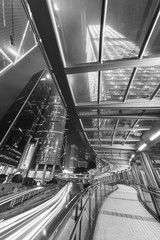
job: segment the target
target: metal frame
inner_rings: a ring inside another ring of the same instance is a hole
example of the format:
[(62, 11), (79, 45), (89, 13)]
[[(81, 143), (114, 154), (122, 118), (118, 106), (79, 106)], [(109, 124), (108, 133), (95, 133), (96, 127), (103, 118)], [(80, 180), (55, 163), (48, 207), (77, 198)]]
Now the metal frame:
[[(138, 131), (146, 131), (150, 130), (151, 126), (143, 127), (136, 127), (139, 120), (160, 120), (160, 113), (159, 115), (160, 104), (159, 99), (155, 98), (160, 89), (160, 83), (149, 99), (137, 99), (131, 100), (127, 98), (138, 69), (140, 67), (160, 66), (160, 56), (154, 56), (144, 57), (144, 53), (152, 36), (153, 32), (160, 17), (160, 1), (157, 2), (148, 30), (145, 36), (139, 53), (137, 58), (103, 61), (103, 52), (105, 24), (108, 4), (108, 0), (102, 0), (101, 24), (100, 27), (99, 52), (98, 62), (87, 63), (69, 67), (65, 67), (62, 60), (62, 53), (57, 40), (57, 36), (58, 32), (55, 24), (53, 26), (51, 12), (48, 5), (49, 1), (39, 0), (31, 1), (33, 0), (27, 0), (31, 9), (34, 19), (29, 19), (34, 27), (36, 22), (36, 29), (42, 40), (43, 44), (39, 43), (45, 50), (47, 62), (50, 67), (50, 71), (54, 74), (57, 80), (57, 84), (67, 106), (68, 112), (74, 124), (78, 129), (82, 138), (88, 141), (88, 147), (92, 146), (94, 152), (98, 148), (103, 152), (102, 156), (106, 157), (107, 153), (105, 151), (106, 149), (113, 150), (120, 150), (120, 159), (124, 158), (124, 151), (130, 152), (136, 150), (136, 144), (125, 144), (130, 141), (139, 141), (141, 138), (130, 139), (129, 136), (133, 130)], [(118, 69), (126, 69), (131, 67), (133, 70), (122, 100), (120, 101), (109, 101), (101, 102), (101, 85), (102, 71)], [(97, 103), (93, 102), (90, 103), (76, 104), (73, 98), (72, 90), (69, 85), (67, 78), (67, 74), (88, 73), (90, 72), (98, 72), (98, 88)], [(82, 122), (83, 117), (91, 120), (93, 118), (99, 119), (97, 128), (84, 128)], [(100, 127), (100, 119), (117, 119), (113, 127)], [(118, 124), (121, 119), (135, 119), (135, 122), (132, 127), (119, 127)], [(100, 131), (113, 131), (111, 139), (105, 139), (101, 138)], [(128, 135), (124, 138), (115, 138), (116, 131), (129, 131)], [(98, 139), (88, 139), (86, 132), (94, 132), (94, 131), (98, 132)], [(112, 109), (119, 110), (119, 112), (115, 114), (107, 114), (107, 111)], [(111, 140), (111, 145), (105, 145), (101, 143), (106, 140), (106, 141)], [(139, 113), (132, 113), (133, 108), (135, 110), (146, 110)], [(130, 110), (128, 114), (123, 113), (124, 109)], [(97, 141), (101, 144), (95, 145), (90, 143)], [(122, 141), (122, 144), (115, 144), (115, 141)], [(113, 152), (111, 158), (116, 158)], [(92, 110), (92, 109), (97, 111), (93, 111), (84, 112), (87, 110)], [(107, 110), (104, 113), (99, 110)], [(42, 11), (43, 13), (43, 20), (42, 17)], [(46, 24), (44, 24), (44, 18)], [(52, 52), (54, 52), (54, 57)]]

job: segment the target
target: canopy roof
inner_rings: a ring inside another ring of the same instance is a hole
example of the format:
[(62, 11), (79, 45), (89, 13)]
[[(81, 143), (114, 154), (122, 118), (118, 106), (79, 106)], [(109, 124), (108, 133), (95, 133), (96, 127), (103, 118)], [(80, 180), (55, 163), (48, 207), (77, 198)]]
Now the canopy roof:
[[(157, 0), (98, 0), (45, 0), (29, 0), (24, 2), (25, 8), (46, 60), (50, 71), (56, 76), (58, 86), (68, 110), (70, 116), (79, 130), (81, 135), (101, 160), (111, 164), (116, 169), (126, 169), (129, 165), (129, 161), (138, 150), (138, 149), (144, 142), (149, 146), (153, 145), (149, 139), (150, 135), (158, 129), (160, 117), (160, 46), (159, 42), (160, 34), (159, 28), (160, 22), (160, 2)], [(28, 3), (30, 8), (28, 11)]]

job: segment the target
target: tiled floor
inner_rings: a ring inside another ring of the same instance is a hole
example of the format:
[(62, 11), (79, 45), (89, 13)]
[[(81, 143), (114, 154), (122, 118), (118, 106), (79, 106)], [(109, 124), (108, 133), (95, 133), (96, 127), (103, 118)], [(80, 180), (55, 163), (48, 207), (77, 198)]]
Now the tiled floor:
[(144, 207), (141, 204), (138, 200), (137, 196), (137, 192), (133, 188), (126, 186), (122, 185), (118, 185), (118, 190), (109, 195), (104, 202), (99, 213), (94, 233), (93, 240), (130, 240), (128, 239), (137, 240), (160, 240), (160, 225)]

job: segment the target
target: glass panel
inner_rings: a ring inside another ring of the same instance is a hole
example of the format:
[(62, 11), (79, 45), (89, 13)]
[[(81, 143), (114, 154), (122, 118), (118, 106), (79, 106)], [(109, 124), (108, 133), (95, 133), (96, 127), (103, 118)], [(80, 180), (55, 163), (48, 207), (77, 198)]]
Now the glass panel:
[(116, 138), (121, 138), (125, 140), (125, 139), (127, 136), (129, 132), (127, 131), (117, 131), (115, 132), (115, 136), (114, 140), (116, 140)]
[(101, 88), (101, 101), (112, 101), (116, 100), (118, 101), (122, 101), (123, 98), (131, 75), (133, 69), (129, 68), (130, 69), (120, 69), (114, 70), (104, 71), (102, 75)]
[(160, 27), (159, 29), (160, 23), (160, 17), (153, 32), (150, 40), (147, 46), (144, 56), (146, 56), (159, 55), (160, 53), (160, 43), (159, 45), (160, 39)]
[[(111, 141), (101, 141), (101, 144), (104, 145), (111, 145)], [(104, 155), (104, 152), (103, 153)]]
[(100, 138), (103, 139), (108, 139), (112, 137), (112, 132), (114, 131), (100, 131), (99, 134), (100, 134)]
[(150, 127), (154, 124), (155, 120), (139, 120), (137, 124), (136, 123), (136, 127), (143, 127), (144, 126), (148, 127), (149, 126)]
[(133, 57), (137, 57), (145, 35), (147, 30), (148, 25), (150, 22), (155, 5), (157, 2), (156, 0), (152, 1), (148, 0), (141, 0), (143, 1), (135, 0), (129, 0), (131, 1), (125, 0), (121, 1), (117, 0), (109, 0), (107, 10), (107, 17), (106, 19), (104, 48), (103, 56), (104, 60), (120, 59), (124, 58)]
[(89, 140), (94, 139), (98, 139), (99, 138), (98, 131), (96, 132), (86, 132), (87, 136), (89, 139)]
[(97, 101), (98, 85), (98, 73), (96, 72), (91, 72), (89, 73), (73, 74), (68, 76), (68, 80), (73, 94), (75, 99), (76, 103), (81, 103), (88, 102)]
[(94, 28), (100, 25), (101, 12), (102, 1), (92, 0), (93, 1), (88, 0), (84, 1), (78, 0), (72, 0), (68, 1), (64, 0), (54, 0), (53, 8), (62, 44), (65, 55), (66, 62), (69, 64), (75, 64), (96, 61), (98, 60), (98, 48), (99, 44), (100, 28)]
[(141, 135), (142, 137), (143, 132), (141, 131), (132, 130), (131, 134), (130, 132), (130, 137), (133, 138), (137, 138), (138, 139)]
[(100, 146), (100, 142), (90, 142), (91, 146), (98, 145)]
[[(137, 119), (120, 119), (118, 125), (118, 127), (132, 127), (136, 120)], [(135, 125), (138, 126), (138, 125), (139, 124)]]
[(98, 119), (90, 119), (85, 118), (81, 119), (82, 121), (83, 127), (86, 128), (98, 128)]
[(159, 99), (160, 95), (160, 90), (155, 97), (158, 97)]
[(160, 72), (160, 68), (159, 66), (155, 66), (153, 67), (147, 67), (139, 68), (135, 77), (133, 83), (131, 87), (128, 95), (128, 99), (146, 98), (150, 98), (158, 86), (159, 84)]
[(115, 126), (116, 119), (101, 119), (99, 120), (100, 126), (99, 125), (100, 128), (107, 127), (113, 127), (114, 124)]

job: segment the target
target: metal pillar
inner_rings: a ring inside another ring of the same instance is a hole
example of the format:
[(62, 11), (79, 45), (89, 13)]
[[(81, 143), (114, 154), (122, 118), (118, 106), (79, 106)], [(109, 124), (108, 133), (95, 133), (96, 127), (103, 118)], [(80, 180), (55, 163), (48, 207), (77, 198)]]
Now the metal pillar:
[(132, 167), (134, 178), (134, 179), (137, 184), (140, 184), (141, 183), (139, 175), (139, 172), (137, 168), (137, 163), (135, 162), (133, 162)]
[(47, 164), (44, 165), (44, 166), (42, 178), (42, 184), (44, 182), (45, 178), (46, 171), (47, 167)]
[(159, 178), (151, 161), (147, 153), (145, 152), (141, 152), (143, 153), (140, 153), (142, 165), (144, 169), (145, 175), (146, 173), (146, 179), (147, 177), (150, 186), (156, 188), (160, 188), (160, 183)]
[(2, 171), (3, 174), (7, 174), (6, 173), (8, 169), (8, 166), (7, 163)]
[(36, 178), (37, 173), (39, 166), (39, 164), (36, 164), (36, 165), (34, 173), (33, 178)]
[(55, 170), (55, 165), (54, 163), (50, 177), (50, 181), (51, 180), (54, 178)]

